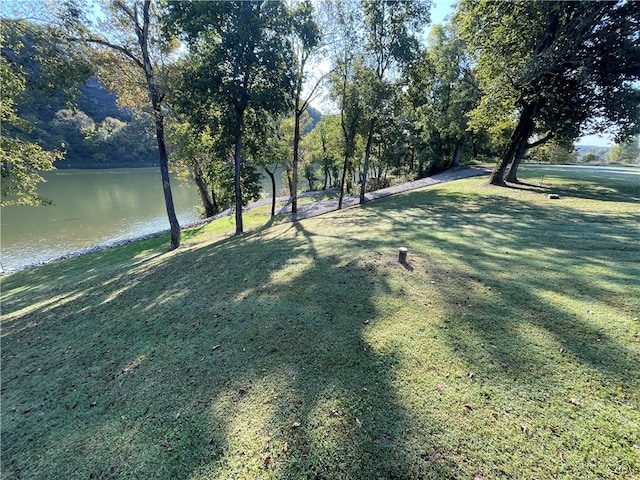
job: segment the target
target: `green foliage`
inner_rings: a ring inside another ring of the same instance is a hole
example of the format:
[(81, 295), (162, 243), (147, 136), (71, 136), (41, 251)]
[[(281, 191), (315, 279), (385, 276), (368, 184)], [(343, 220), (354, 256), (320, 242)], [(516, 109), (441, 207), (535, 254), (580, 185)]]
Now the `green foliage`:
[(323, 189), (329, 188), (337, 185), (339, 167), (342, 152), (340, 118), (336, 115), (326, 115), (319, 121), (315, 127), (304, 140), (304, 148), (308, 152), (307, 161), (312, 164), (318, 165), (323, 179)]
[(531, 160), (539, 163), (562, 164), (571, 164), (576, 163), (578, 157), (578, 153), (570, 142), (563, 143), (556, 140), (551, 140), (551, 141), (535, 148), (531, 154)]
[(460, 162), (463, 150), (470, 157), (472, 143), (483, 137), (484, 132), (480, 129), (472, 134), (467, 114), (479, 105), (480, 93), (467, 51), (463, 40), (455, 35), (455, 31), (449, 26), (436, 25), (429, 35), (427, 48), (419, 62), (415, 64), (409, 73), (409, 89), (407, 93), (407, 101), (411, 107), (410, 113), (413, 123), (413, 128), (417, 130), (424, 159), (421, 163), (421, 170), (424, 174), (437, 172)]
[(611, 162), (636, 164), (640, 164), (640, 136), (635, 136), (622, 143), (615, 145), (609, 153), (607, 161)]
[[(242, 192), (242, 177), (251, 174), (243, 172), (243, 138), (257, 138), (266, 118), (290, 109), (289, 94), (292, 90), (293, 55), (289, 34), (291, 30), (290, 14), (282, 1), (254, 2), (217, 2), (169, 3), (167, 7), (167, 31), (182, 35), (189, 44), (190, 54), (182, 64), (181, 86), (176, 93), (174, 104), (196, 126), (208, 126), (220, 139), (220, 147), (234, 150), (236, 215), (237, 233), (242, 233), (242, 204), (244, 196)], [(247, 135), (253, 129), (253, 134)]]
[(65, 49), (65, 45), (55, 40), (51, 30), (33, 25), (26, 22), (2, 19), (2, 34), (0, 34), (0, 71), (2, 82), (2, 94), (0, 98), (0, 120), (3, 130), (0, 139), (0, 148), (1, 152), (0, 169), (2, 184), (2, 205), (35, 205), (47, 202), (37, 195), (37, 184), (43, 180), (39, 172), (53, 169), (53, 163), (65, 155), (59, 150), (53, 149), (47, 150), (32, 139), (29, 133), (33, 128), (32, 119), (20, 112), (19, 107), (25, 104), (39, 92), (62, 92), (66, 95), (72, 95), (76, 80), (85, 74), (84, 64), (78, 61), (73, 50)]
[(611, 2), (536, 2), (522, 1), (504, 2), (462, 0), (453, 21), (474, 55), (483, 96), (479, 105), (472, 113), (472, 126), (498, 134), (511, 130), (492, 180), (501, 184), (504, 170), (513, 159), (515, 169), (524, 152), (532, 146), (528, 142), (532, 136), (547, 140), (553, 136), (573, 140), (581, 134), (598, 132), (609, 126), (619, 140), (626, 138), (640, 131), (640, 91), (635, 82), (640, 79), (640, 47), (637, 41), (640, 12), (633, 1)]

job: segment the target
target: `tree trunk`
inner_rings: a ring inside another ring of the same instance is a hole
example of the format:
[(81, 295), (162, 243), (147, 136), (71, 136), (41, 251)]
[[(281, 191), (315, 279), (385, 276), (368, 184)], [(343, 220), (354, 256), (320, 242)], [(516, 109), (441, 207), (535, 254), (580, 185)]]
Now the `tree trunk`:
[(539, 106), (539, 100), (531, 104), (526, 104), (520, 114), (518, 122), (494, 168), (489, 181), (490, 184), (501, 186), (505, 185), (504, 175), (509, 163), (514, 160), (518, 152), (522, 147), (523, 141), (525, 146), (534, 129), (534, 118), (537, 113)]
[(329, 164), (329, 158), (327, 154), (326, 140), (324, 136), (325, 135), (321, 135), (322, 149), (324, 161), (324, 181), (323, 190), (327, 189), (330, 177)]
[(513, 161), (506, 177), (506, 181), (512, 183), (520, 183), (517, 177), (517, 170), (522, 160), (527, 149), (527, 139), (521, 139), (517, 147), (515, 152)]
[(243, 205), (241, 187), (241, 157), (242, 135), (242, 129), (238, 128), (235, 141), (234, 163), (235, 169), (234, 178), (235, 208), (236, 234), (243, 234), (243, 220), (242, 213)]
[(339, 192), (338, 209), (342, 209), (343, 200), (345, 188), (345, 182), (346, 176), (349, 166), (349, 157), (345, 154), (344, 162), (343, 167), (340, 184)]
[(371, 149), (374, 130), (375, 125), (373, 120), (369, 124), (369, 129), (365, 151), (364, 165), (361, 179), (360, 198), (360, 204), (363, 205), (366, 201), (366, 185), (368, 173)]
[(301, 136), (300, 127), (302, 113), (299, 107), (299, 96), (297, 97), (295, 108), (294, 128), (293, 151), (292, 176), (291, 183), (291, 209), (292, 213), (297, 213), (297, 198), (298, 176), (299, 154), (299, 145)]
[(456, 144), (454, 153), (453, 157), (452, 168), (456, 168), (459, 167), (461, 159), (463, 143), (459, 140)]
[(150, 6), (150, 1), (146, 0), (143, 6), (143, 25), (136, 24), (136, 33), (141, 50), (142, 56), (142, 67), (144, 71), (155, 120), (156, 137), (159, 151), (159, 160), (165, 205), (170, 225), (171, 235), (171, 248), (174, 249), (180, 247), (180, 226), (175, 211), (169, 177), (168, 161), (168, 157), (164, 132), (164, 118), (161, 108), (161, 100), (156, 87), (154, 74), (148, 48), (150, 16), (149, 12)]
[(524, 158), (524, 155), (527, 150), (543, 144), (551, 140), (554, 136), (552, 132), (548, 131), (543, 137), (531, 144), (526, 141), (521, 142), (521, 144), (516, 151), (515, 156), (506, 178), (508, 182), (513, 183), (520, 183), (517, 177), (517, 171), (522, 159)]
[(276, 193), (275, 168), (273, 172), (271, 172), (268, 168), (264, 167), (263, 167), (269, 176), (272, 188), (272, 192), (271, 213), (271, 217), (275, 217), (276, 196), (277, 191)]
[(175, 211), (169, 177), (168, 158), (164, 133), (164, 125), (163, 116), (159, 109), (155, 112), (156, 116), (156, 134), (159, 151), (161, 176), (166, 209), (170, 225), (171, 237), (171, 249), (177, 249), (180, 245), (180, 226)]
[(198, 189), (205, 212), (205, 217), (210, 217), (218, 213), (217, 206), (214, 204), (209, 192), (208, 186), (203, 172), (201, 166), (197, 160), (194, 165), (194, 180)]

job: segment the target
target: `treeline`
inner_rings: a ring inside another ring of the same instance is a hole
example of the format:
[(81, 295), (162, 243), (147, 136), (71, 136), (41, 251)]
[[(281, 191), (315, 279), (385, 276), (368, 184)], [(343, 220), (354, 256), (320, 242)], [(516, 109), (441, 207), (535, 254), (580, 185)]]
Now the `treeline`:
[(2, 19), (3, 34), (2, 56), (15, 69), (19, 69), (26, 80), (26, 85), (16, 103), (16, 114), (22, 121), (3, 125), (4, 134), (12, 136), (26, 142), (34, 143), (49, 151), (57, 150), (64, 153), (64, 157), (55, 162), (56, 168), (94, 168), (131, 167), (157, 164), (157, 144), (150, 128), (151, 124), (148, 112), (118, 107), (115, 92), (109, 92), (94, 75), (95, 71), (89, 63), (76, 57), (80, 54), (86, 59), (91, 57), (85, 49), (70, 50), (64, 48), (53, 38), (51, 29), (36, 24)]
[[(236, 232), (242, 232), (242, 206), (257, 195), (256, 178), (261, 168), (271, 177), (278, 168), (284, 169), (295, 213), (299, 188), (338, 188), (340, 201), (349, 190), (363, 197), (367, 189), (384, 186), (391, 176), (419, 177), (475, 160), (497, 159), (490, 183), (517, 182), (518, 165), (527, 158), (556, 159), (573, 152), (573, 141), (582, 135), (607, 131), (622, 145), (640, 132), (640, 100), (640, 48), (637, 41), (640, 12), (632, 2), (508, 2), (461, 0), (450, 22), (427, 29), (431, 4), (428, 0), (365, 0), (182, 2), (157, 3), (143, 0), (118, 1), (98, 14), (73, 1), (61, 4), (53, 22), (42, 28), (43, 35), (76, 71), (97, 76), (127, 109), (118, 109), (98, 120), (79, 107), (57, 109), (46, 125), (80, 127), (83, 148), (101, 145), (100, 150), (141, 158), (147, 144), (157, 150), (174, 244), (179, 243), (179, 228), (174, 220), (167, 174), (169, 159), (194, 178), (208, 215), (232, 204), (236, 209)], [(18, 80), (31, 77), (19, 64), (6, 37), (3, 41), (3, 68)], [(308, 121), (311, 102), (324, 105), (324, 116), (317, 123)], [(3, 178), (11, 178), (19, 158), (3, 161)], [(25, 116), (17, 94), (15, 105), (16, 117)], [(47, 149), (54, 145), (50, 138), (36, 140)], [(40, 55), (40, 71), (49, 71)], [(29, 92), (28, 81), (18, 91)], [(37, 27), (20, 21), (26, 30)]]

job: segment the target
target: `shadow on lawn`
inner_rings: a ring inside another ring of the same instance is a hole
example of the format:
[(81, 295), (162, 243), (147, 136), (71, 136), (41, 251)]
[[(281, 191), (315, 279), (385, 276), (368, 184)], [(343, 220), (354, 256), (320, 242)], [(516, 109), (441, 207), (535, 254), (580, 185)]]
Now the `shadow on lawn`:
[[(2, 442), (4, 478), (187, 478), (194, 477), (221, 478), (243, 476), (278, 478), (453, 478), (456, 466), (430, 461), (431, 446), (417, 451), (403, 444), (411, 423), (396, 403), (389, 378), (396, 360), (371, 352), (361, 332), (377, 311), (370, 298), (389, 287), (372, 270), (331, 251), (317, 251), (312, 234), (296, 223), (288, 227), (296, 232), (272, 236), (255, 233), (163, 259), (135, 262), (131, 269), (73, 271), (98, 259), (33, 270), (7, 279), (4, 283), (8, 329), (3, 328)], [(32, 308), (28, 313), (11, 313), (26, 306), (11, 290), (20, 288), (17, 280), (49, 285), (57, 281), (60, 298)], [(135, 260), (134, 254), (118, 261)]]
[[(450, 299), (448, 326), (452, 347), (473, 364), (491, 357), (490, 371), (497, 375), (505, 375), (499, 365), (508, 365), (513, 375), (527, 375), (530, 380), (543, 379), (561, 374), (550, 359), (559, 352), (536, 351), (536, 343), (522, 333), (529, 327), (551, 334), (561, 348), (580, 362), (598, 370), (612, 384), (640, 388), (640, 378), (637, 374), (638, 354), (609, 335), (590, 317), (599, 315), (598, 306), (605, 305), (615, 308), (629, 319), (637, 315), (629, 304), (627, 312), (621, 306), (640, 273), (637, 261), (640, 251), (636, 241), (640, 234), (637, 216), (630, 213), (624, 218), (547, 207), (500, 197), (483, 197), (474, 203), (465, 195), (429, 190), (411, 194), (407, 201), (382, 203), (374, 213), (394, 223), (389, 237), (403, 241), (408, 246), (427, 242), (447, 252), (452, 260), (451, 264), (429, 263), (429, 251), (415, 252), (426, 260), (430, 278), (445, 279), (451, 269), (463, 272), (464, 283), (443, 293)], [(592, 306), (577, 314), (547, 300), (550, 292), (559, 297)], [(616, 270), (614, 275), (584, 275), (584, 269), (596, 270), (610, 262), (615, 262)], [(457, 235), (444, 241), (442, 231), (456, 231)], [(460, 332), (472, 332), (473, 343), (468, 343)], [(477, 227), (472, 231), (464, 227), (470, 225)], [(527, 278), (520, 283), (519, 276)]]

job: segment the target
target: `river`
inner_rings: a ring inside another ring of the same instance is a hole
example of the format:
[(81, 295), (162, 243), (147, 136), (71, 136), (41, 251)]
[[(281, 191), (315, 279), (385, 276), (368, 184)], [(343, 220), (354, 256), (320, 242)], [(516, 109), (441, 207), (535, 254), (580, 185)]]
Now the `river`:
[[(169, 228), (161, 185), (159, 168), (108, 169), (104, 170), (57, 170), (43, 173), (46, 183), (40, 184), (38, 191), (41, 196), (52, 201), (53, 205), (33, 207), (28, 206), (0, 208), (1, 229), (0, 234), (2, 271), (10, 271), (43, 262), (89, 248), (110, 244), (159, 232)], [(199, 220), (200, 199), (194, 186), (182, 184), (173, 177), (172, 190), (177, 215), (181, 226)]]

